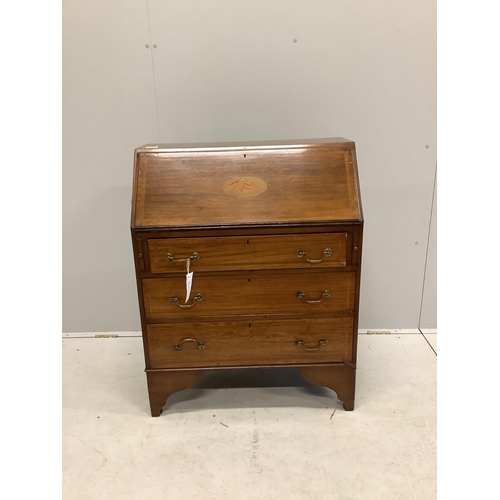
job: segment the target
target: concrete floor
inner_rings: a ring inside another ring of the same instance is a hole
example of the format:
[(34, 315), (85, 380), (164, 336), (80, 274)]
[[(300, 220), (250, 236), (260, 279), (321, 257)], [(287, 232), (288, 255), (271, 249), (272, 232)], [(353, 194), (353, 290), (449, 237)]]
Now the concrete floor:
[(173, 394), (159, 419), (150, 417), (141, 338), (96, 339), (92, 338), (63, 339), (63, 499), (70, 500), (250, 499), (333, 499), (374, 500), (408, 499), (428, 500), (436, 498), (436, 373), (436, 334), (364, 335), (359, 336), (356, 404), (354, 412), (345, 412), (332, 390), (310, 385), (294, 370), (260, 370), (207, 373), (195, 388)]

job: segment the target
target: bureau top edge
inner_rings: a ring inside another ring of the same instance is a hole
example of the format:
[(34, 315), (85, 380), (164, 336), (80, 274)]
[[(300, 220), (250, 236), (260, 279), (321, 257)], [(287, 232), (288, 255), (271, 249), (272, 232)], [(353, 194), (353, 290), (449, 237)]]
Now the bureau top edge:
[(148, 143), (135, 149), (135, 153), (173, 152), (206, 151), (236, 151), (266, 149), (284, 149), (308, 147), (319, 147), (327, 145), (350, 146), (354, 146), (354, 142), (348, 139), (341, 137), (335, 137), (331, 138), (303, 139), (286, 140), (248, 141), (218, 142), (184, 143)]
[(300, 230), (304, 228), (317, 228), (317, 232), (336, 232), (340, 230), (344, 227), (349, 227), (362, 225), (364, 221), (362, 217), (359, 219), (352, 220), (332, 221), (310, 221), (305, 224), (304, 222), (290, 223), (249, 223), (204, 225), (200, 224), (172, 226), (174, 225), (162, 226), (134, 226), (132, 222), (130, 228), (133, 232), (142, 233), (155, 233), (160, 232), (171, 233), (217, 231), (227, 231), (240, 230), (244, 232), (240, 234), (247, 234), (246, 230), (259, 232), (259, 230), (265, 230), (282, 229), (288, 232), (301, 232)]

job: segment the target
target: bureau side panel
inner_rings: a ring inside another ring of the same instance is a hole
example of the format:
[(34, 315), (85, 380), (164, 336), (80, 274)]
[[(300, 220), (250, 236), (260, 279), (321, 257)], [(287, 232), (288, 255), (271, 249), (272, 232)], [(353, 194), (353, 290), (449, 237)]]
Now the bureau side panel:
[(363, 227), (364, 223), (362, 222), (355, 234), (353, 248), (353, 257), (352, 255), (353, 262), (357, 267), (355, 282), (354, 309), (353, 335), (352, 352), (352, 360), (355, 365), (357, 358), (358, 325), (359, 318), (360, 296), (361, 273), (362, 257), (363, 235)]
[(132, 228), (131, 231), (132, 245), (133, 249), (136, 277), (139, 311), (140, 309), (140, 314), (142, 334), (144, 350), (146, 368), (150, 368), (149, 359), (149, 350), (146, 332), (146, 316), (144, 308), (144, 300), (141, 273), (144, 269), (144, 248), (147, 244), (147, 235), (143, 234), (137, 234)]

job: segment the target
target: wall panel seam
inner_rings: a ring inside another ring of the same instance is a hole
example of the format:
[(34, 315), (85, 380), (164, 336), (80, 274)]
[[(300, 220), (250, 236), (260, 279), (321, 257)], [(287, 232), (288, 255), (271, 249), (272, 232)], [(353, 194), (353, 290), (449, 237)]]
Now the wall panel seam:
[(436, 187), (437, 169), (437, 164), (436, 166), (434, 180), (432, 197), (430, 214), (429, 221), (429, 225), (427, 242), (425, 258), (424, 267), (421, 298), (419, 315), (418, 324), (418, 329), (421, 329), (421, 324), (425, 286), (429, 249), (431, 233), (433, 212), (434, 212), (435, 198)]
[(153, 51), (152, 47), (153, 43), (152, 39), (151, 30), (150, 12), (149, 5), (149, 0), (146, 0), (147, 12), (148, 23), (150, 52), (151, 60), (152, 73), (155, 102), (156, 118), (157, 124), (158, 138), (158, 142), (160, 142), (160, 136), (161, 138), (160, 129), (159, 113), (158, 104), (157, 93), (155, 72), (154, 63)]

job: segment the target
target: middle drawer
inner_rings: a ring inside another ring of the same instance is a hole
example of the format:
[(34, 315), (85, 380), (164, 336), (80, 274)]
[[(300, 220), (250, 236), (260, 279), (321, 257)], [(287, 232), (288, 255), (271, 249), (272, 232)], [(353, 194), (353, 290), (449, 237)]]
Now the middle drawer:
[(203, 316), (213, 316), (259, 314), (302, 314), (307, 313), (341, 311), (352, 312), (354, 308), (355, 284), (355, 272), (333, 272), (321, 274), (304, 273), (300, 274), (274, 275), (245, 277), (239, 276), (194, 277), (191, 296), (186, 305), (185, 301), (186, 287), (185, 278), (150, 278), (142, 279), (146, 319), (165, 321), (183, 318), (197, 318)]

